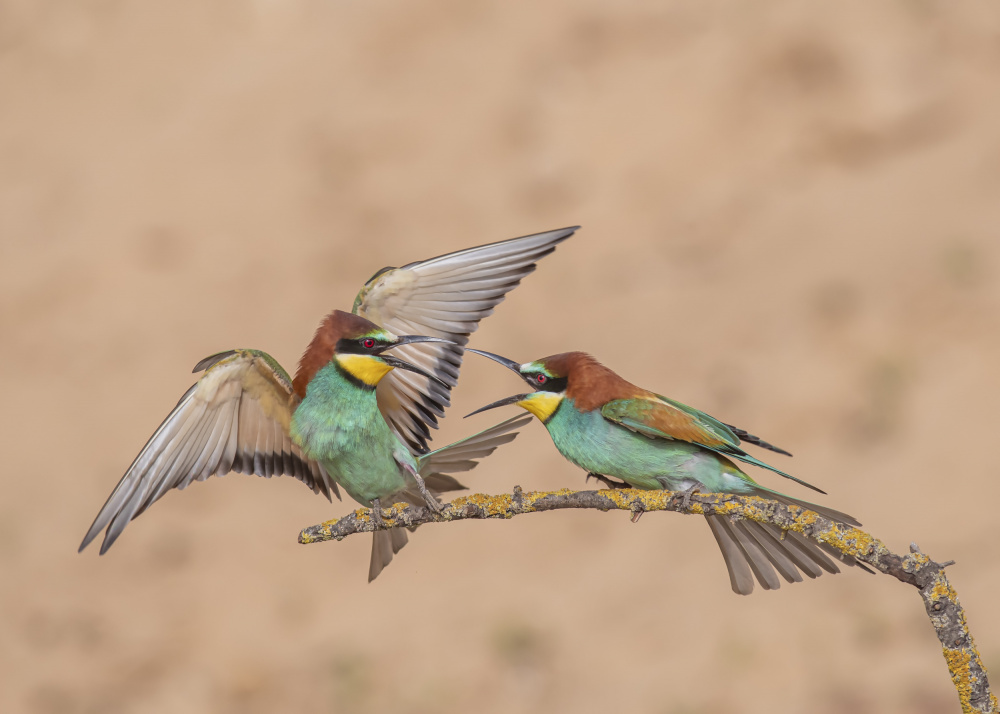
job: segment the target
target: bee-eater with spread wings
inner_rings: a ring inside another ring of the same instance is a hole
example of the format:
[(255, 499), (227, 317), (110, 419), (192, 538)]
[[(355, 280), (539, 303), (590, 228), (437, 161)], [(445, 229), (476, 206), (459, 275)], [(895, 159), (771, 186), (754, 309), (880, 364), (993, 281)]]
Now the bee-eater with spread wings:
[[(546, 256), (576, 231), (573, 227), (489, 244), (378, 272), (360, 289), (351, 314), (335, 311), (324, 320), (302, 358), (294, 381), (266, 352), (244, 349), (220, 353), (199, 362), (193, 371), (205, 370), (145, 445), (110, 496), (82, 541), (81, 551), (105, 528), (100, 554), (106, 553), (128, 523), (169, 490), (233, 471), (262, 476), (291, 475), (330, 499), (340, 484), (356, 500), (379, 511), (382, 502), (417, 501), (439, 509), (434, 493), (465, 488), (448, 474), (467, 470), (499, 445), (513, 439), (521, 422), (512, 419), (453, 445), (428, 453), (427, 442), (449, 402), (450, 390), (456, 384), (465, 344), (480, 322)], [(404, 530), (375, 532), (369, 576), (372, 580), (407, 541)], [(382, 354), (391, 349), (398, 358)]]
[[(803, 507), (845, 524), (859, 525), (854, 518), (834, 510), (804, 502), (761, 486), (736, 466), (734, 460), (765, 468), (809, 487), (819, 490), (753, 457), (741, 447), (741, 441), (780, 453), (790, 454), (742, 430), (723, 423), (694, 408), (633, 385), (583, 352), (570, 352), (520, 364), (499, 355), (470, 349), (513, 370), (533, 388), (533, 392), (507, 397), (472, 413), (515, 403), (536, 416), (544, 424), (558, 450), (568, 460), (613, 487), (674, 490), (689, 494), (698, 491), (758, 496)], [(856, 565), (855, 559), (792, 531), (783, 534), (776, 527), (747, 520), (733, 521), (722, 515), (705, 516), (725, 559), (734, 592), (749, 595), (757, 579), (765, 590), (781, 586), (775, 568), (787, 582), (801, 582), (801, 572), (812, 578), (840, 571), (828, 555), (848, 565)], [(617, 484), (606, 477), (619, 478), (624, 484)]]

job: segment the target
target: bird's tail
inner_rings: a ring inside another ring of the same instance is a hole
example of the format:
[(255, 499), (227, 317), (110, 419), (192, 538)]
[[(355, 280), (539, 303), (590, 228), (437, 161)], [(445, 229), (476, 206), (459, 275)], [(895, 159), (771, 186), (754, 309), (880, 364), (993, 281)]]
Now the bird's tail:
[(394, 528), (389, 530), (377, 531), (373, 533), (373, 539), (368, 580), (369, 582), (373, 581), (392, 560), (395, 553), (399, 552), (408, 542), (406, 530)]
[[(776, 526), (748, 520), (734, 520), (722, 515), (705, 516), (722, 552), (730, 577), (732, 588), (737, 594), (747, 595), (753, 591), (756, 579), (765, 590), (778, 589), (781, 583), (778, 574), (788, 582), (802, 582), (802, 573), (811, 578), (819, 577), (824, 571), (835, 574), (840, 572), (837, 562), (847, 566), (857, 565), (864, 570), (868, 570), (853, 557), (827, 544), (815, 541), (795, 531), (783, 531)], [(855, 526), (861, 525), (855, 518), (834, 510), (761, 489), (760, 496), (786, 504), (800, 506), (835, 521)]]
[[(464, 485), (448, 474), (468, 471), (475, 467), (479, 460), (491, 454), (496, 448), (513, 440), (517, 435), (519, 429), (531, 421), (531, 414), (523, 414), (507, 420), (465, 439), (417, 457), (419, 471), (429, 491), (436, 495), (445, 492), (466, 489)], [(376, 531), (374, 535), (369, 572), (369, 582), (374, 580), (393, 557), (408, 541), (406, 531), (400, 528), (394, 528), (387, 531)], [(388, 502), (404, 502), (423, 506), (425, 502), (415, 485), (396, 494)]]
[(856, 527), (860, 527), (861, 523), (851, 516), (842, 512), (820, 505), (790, 497), (762, 486), (756, 485), (757, 493), (753, 494), (764, 498), (777, 501), (785, 505), (792, 505), (815, 512), (827, 519), (837, 522)]

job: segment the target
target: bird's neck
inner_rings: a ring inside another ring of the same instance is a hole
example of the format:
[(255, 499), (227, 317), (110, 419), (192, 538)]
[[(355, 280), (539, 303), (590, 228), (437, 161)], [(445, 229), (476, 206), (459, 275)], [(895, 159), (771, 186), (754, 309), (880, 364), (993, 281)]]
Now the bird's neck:
[(318, 371), (307, 385), (305, 396), (293, 413), (290, 429), (294, 442), (311, 454), (321, 454), (334, 448), (327, 442), (331, 439), (348, 432), (360, 433), (386, 426), (378, 408), (375, 390), (358, 384), (356, 379), (343, 371), (336, 363), (330, 362)]
[(393, 368), (381, 360), (367, 355), (345, 353), (347, 354), (336, 354), (330, 365), (339, 370), (345, 377), (359, 388), (373, 391), (384, 376)]
[(345, 372), (332, 361), (319, 370), (308, 384), (305, 396), (294, 411), (290, 424), (290, 432), (293, 442), (303, 450), (307, 457), (321, 461), (331, 475), (355, 468), (342, 460), (376, 453), (384, 455), (393, 453), (397, 448), (405, 452), (405, 447), (393, 433), (379, 410), (376, 390), (363, 385), (359, 386), (356, 379)]
[(357, 408), (377, 408), (375, 385), (345, 369), (334, 359), (317, 372), (306, 388), (306, 395), (301, 406), (310, 405), (320, 405), (342, 409), (348, 405)]
[(534, 394), (529, 398), (517, 403), (522, 407), (533, 414), (544, 424), (549, 422), (564, 400), (562, 395), (552, 394), (543, 392)]
[(548, 415), (546, 419), (540, 419), (549, 431), (564, 429), (569, 425), (576, 425), (583, 414), (578, 408), (572, 398), (563, 398)]

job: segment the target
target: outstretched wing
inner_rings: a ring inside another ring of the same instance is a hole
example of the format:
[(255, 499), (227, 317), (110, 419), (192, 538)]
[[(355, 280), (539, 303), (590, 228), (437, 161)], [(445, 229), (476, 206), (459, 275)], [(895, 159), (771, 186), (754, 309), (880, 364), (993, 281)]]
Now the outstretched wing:
[(817, 491), (825, 493), (814, 486), (756, 459), (741, 448), (740, 439), (731, 428), (708, 415), (684, 404), (656, 395), (651, 394), (647, 397), (640, 396), (610, 401), (601, 408), (602, 416), (610, 421), (652, 438), (661, 438), (689, 442), (730, 457), (772, 471)]
[(129, 522), (172, 488), (183, 489), (194, 481), (202, 481), (213, 475), (222, 476), (232, 471), (263, 476), (292, 475), (329, 499), (331, 491), (340, 498), (337, 486), (318, 463), (305, 457), (289, 436), (289, 423), (298, 399), (293, 393), (288, 375), (268, 354), (254, 350), (235, 350), (214, 355), (199, 362), (194, 371), (207, 370), (198, 382), (189, 389), (146, 444), (115, 488), (81, 543), (81, 552), (103, 529), (107, 528), (100, 552), (105, 554)]
[[(354, 312), (397, 334), (418, 334), (440, 337), (464, 345), (481, 320), (491, 314), (495, 306), (527, 275), (535, 270), (537, 261), (553, 252), (558, 244), (570, 237), (579, 227), (572, 227), (476, 247), (395, 268), (382, 269), (366, 283), (355, 300)], [(450, 386), (445, 387), (413, 372), (394, 370), (383, 379), (376, 390), (380, 411), (397, 434), (416, 453), (426, 452), (431, 428), (437, 428), (437, 422), (450, 402), (450, 390), (457, 382), (463, 351), (460, 346), (437, 343), (423, 343), (396, 348), (395, 355), (432, 373)]]

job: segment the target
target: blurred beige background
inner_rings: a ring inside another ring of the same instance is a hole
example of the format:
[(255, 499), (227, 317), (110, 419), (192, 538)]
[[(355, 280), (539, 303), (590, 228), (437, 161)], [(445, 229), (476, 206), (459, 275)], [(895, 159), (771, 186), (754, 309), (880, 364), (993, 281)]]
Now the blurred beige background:
[[(992, 675), (1000, 680), (997, 429), (1000, 388), (1000, 17), (993, 3), (901, 2), (492, 2), (37, 2), (3, 0), (0, 4), (0, 308), (5, 473), (0, 512), (0, 710), (7, 712), (350, 712), (368, 708), (420, 712), (955, 712), (957, 700), (917, 593), (892, 579), (850, 572), (743, 598), (733, 595), (710, 531), (699, 519), (652, 513), (634, 527), (625, 513), (565, 513), (424, 528), (379, 580), (367, 585), (368, 537), (306, 547), (296, 544), (298, 530), (352, 509), (315, 497), (294, 480), (231, 476), (170, 494), (131, 526), (107, 556), (76, 552), (79, 540), (133, 456), (191, 382), (190, 367), (204, 355), (235, 346), (264, 348), (291, 370), (324, 312), (347, 306), (374, 270), (469, 246), (576, 223), (584, 226), (487, 320), (473, 343), (523, 360), (569, 349), (589, 349), (629, 379), (705, 409), (794, 451), (793, 473), (829, 490), (828, 504), (850, 512), (897, 551), (914, 541), (934, 558), (959, 561), (950, 571)], [(466, 479), (474, 489), (582, 487), (584, 475), (558, 456), (541, 426), (537, 424)], [(458, 416), (517, 387), (495, 364), (470, 362), (436, 445), (491, 423), (495, 414), (464, 421)], [(806, 497), (794, 484), (755, 472), (767, 483)]]

